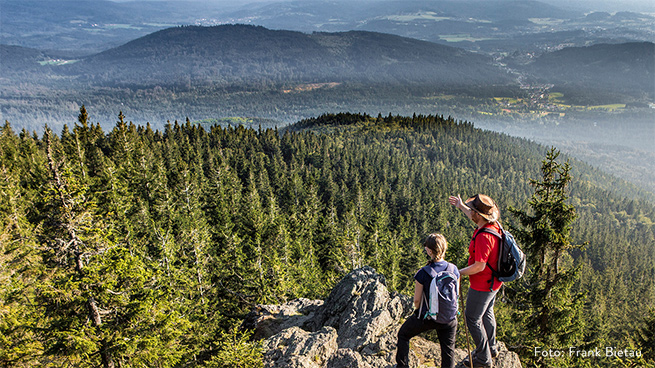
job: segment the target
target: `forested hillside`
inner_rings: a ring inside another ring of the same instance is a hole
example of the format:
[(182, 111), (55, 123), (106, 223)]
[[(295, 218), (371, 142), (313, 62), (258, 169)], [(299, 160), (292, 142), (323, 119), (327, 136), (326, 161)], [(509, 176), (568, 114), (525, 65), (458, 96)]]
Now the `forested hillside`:
[(556, 84), (556, 90), (565, 91), (577, 98), (570, 100), (574, 103), (600, 103), (596, 94), (612, 95), (619, 93), (639, 98), (645, 95), (652, 99), (655, 94), (654, 74), (655, 66), (655, 45), (651, 42), (632, 42), (620, 44), (598, 44), (586, 47), (571, 47), (545, 54), (535, 60), (527, 69), (539, 80)]
[(467, 85), (479, 83), (504, 84), (510, 83), (511, 79), (506, 73), (493, 65), (490, 57), (472, 53), (452, 47), (383, 33), (363, 32), (318, 33), (308, 34), (294, 31), (274, 30), (246, 25), (222, 25), (213, 27), (201, 27), (193, 26), (169, 28), (135, 40), (123, 45), (80, 60), (66, 68), (66, 72), (79, 75), (82, 81), (95, 84), (133, 86), (147, 86), (154, 84), (174, 85), (216, 83), (220, 85), (243, 84), (261, 87), (271, 83), (364, 81), (368, 82), (425, 83), (438, 83), (442, 85)]
[[(413, 289), (412, 275), (426, 260), (420, 243), (428, 232), (442, 232), (450, 242), (447, 259), (463, 267), (472, 224), (446, 202), (449, 195), (487, 193), (499, 202), (505, 224), (517, 225), (507, 210), (510, 206), (525, 210), (533, 190), (528, 179), (537, 177), (546, 148), (521, 139), (476, 129), (472, 124), (438, 116), (388, 117), (353, 114), (326, 115), (300, 122), (284, 131), (169, 123), (162, 132), (128, 123), (123, 115), (109, 133), (91, 123), (83, 108), (78, 124), (59, 132), (45, 131), (44, 136), (14, 131), (7, 122), (0, 133), (0, 312), (0, 365), (24, 367), (48, 364), (94, 367), (112, 362), (117, 366), (223, 366), (222, 352), (230, 348), (232, 328), (255, 303), (279, 303), (295, 297), (323, 298), (339, 278), (356, 267), (369, 264), (385, 276), (389, 289), (409, 294)], [(647, 311), (655, 307), (655, 207), (648, 202), (628, 201), (596, 186), (605, 176), (576, 161), (570, 199), (579, 214), (573, 229), (574, 242), (589, 244), (561, 262), (563, 268), (582, 267), (576, 290), (588, 292), (583, 314), (584, 338), (576, 346), (634, 348), (652, 355), (652, 335), (640, 340), (638, 331), (648, 328)], [(516, 348), (529, 332), (508, 318), (516, 311), (510, 285), (497, 307), (501, 340)], [(615, 360), (585, 360), (594, 366), (612, 364)]]

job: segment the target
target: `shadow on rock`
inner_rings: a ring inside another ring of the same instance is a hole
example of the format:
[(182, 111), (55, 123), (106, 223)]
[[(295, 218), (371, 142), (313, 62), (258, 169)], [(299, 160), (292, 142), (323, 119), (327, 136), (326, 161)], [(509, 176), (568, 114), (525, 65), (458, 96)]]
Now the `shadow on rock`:
[[(389, 292), (384, 277), (370, 267), (363, 267), (348, 274), (338, 283), (325, 301), (297, 299), (281, 305), (257, 305), (245, 320), (242, 327), (255, 330), (255, 338), (264, 339), (264, 357), (265, 367), (312, 368), (391, 368), (395, 366), (395, 354), (398, 331), (403, 321), (414, 311), (411, 297)], [(431, 367), (440, 365), (440, 345), (416, 336), (412, 341), (411, 361), (413, 366)], [(521, 364), (516, 354), (506, 350), (503, 345), (499, 356), (494, 363), (495, 368), (520, 368)], [(466, 350), (456, 349), (456, 360), (460, 362), (466, 357)]]

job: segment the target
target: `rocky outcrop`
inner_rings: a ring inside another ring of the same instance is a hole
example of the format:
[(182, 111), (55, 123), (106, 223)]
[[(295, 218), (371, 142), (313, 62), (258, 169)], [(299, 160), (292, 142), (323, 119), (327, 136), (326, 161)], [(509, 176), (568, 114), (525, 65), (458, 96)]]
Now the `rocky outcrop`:
[[(297, 299), (281, 305), (258, 305), (248, 316), (244, 322), (244, 327), (254, 329), (256, 338), (264, 339), (264, 361), (267, 368), (391, 368), (395, 366), (395, 353), (398, 331), (403, 322), (413, 311), (411, 297), (389, 293), (384, 277), (368, 266), (353, 271), (344, 277), (324, 302), (305, 299)], [(431, 367), (440, 365), (440, 345), (416, 336), (412, 341), (411, 361), (413, 366)], [(507, 351), (503, 344), (499, 357), (495, 359), (494, 366), (498, 368), (521, 368), (517, 354)], [(465, 350), (457, 349), (455, 358), (461, 362), (467, 355)]]

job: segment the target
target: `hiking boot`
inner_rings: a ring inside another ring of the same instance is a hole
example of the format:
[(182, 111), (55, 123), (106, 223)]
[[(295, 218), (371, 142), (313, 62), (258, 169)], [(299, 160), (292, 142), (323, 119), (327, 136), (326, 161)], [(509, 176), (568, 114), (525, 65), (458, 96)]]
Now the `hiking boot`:
[[(493, 368), (493, 364), (485, 364), (478, 362), (473, 361), (473, 368)], [(468, 356), (462, 361), (462, 365), (463, 363), (465, 367), (470, 368), (471, 368), (471, 367)]]
[(466, 364), (465, 363), (465, 367), (469, 368), (493, 368), (493, 364), (488, 364), (478, 363), (474, 362), (472, 367), (470, 365)]
[[(499, 351), (497, 350), (491, 350), (491, 358), (494, 359), (498, 357), (499, 355)], [(469, 362), (469, 358), (467, 357), (466, 357), (463, 362), (468, 368), (470, 366)], [(475, 364), (475, 361), (474, 362)]]

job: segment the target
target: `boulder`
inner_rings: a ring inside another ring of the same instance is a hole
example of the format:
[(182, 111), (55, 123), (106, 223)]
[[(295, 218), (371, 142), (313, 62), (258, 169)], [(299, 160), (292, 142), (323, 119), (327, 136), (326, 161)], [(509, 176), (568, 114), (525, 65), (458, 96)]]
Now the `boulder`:
[(264, 356), (265, 367), (313, 368), (317, 368), (324, 367), (330, 359), (334, 356), (338, 349), (337, 340), (337, 331), (333, 328), (327, 326), (316, 332), (308, 332), (298, 327), (291, 327), (269, 338), (264, 341), (264, 347), (265, 351)]
[[(243, 324), (245, 328), (254, 329), (256, 338), (264, 339), (264, 361), (267, 368), (287, 367), (298, 368), (395, 368), (395, 354), (398, 330), (404, 321), (414, 310), (411, 297), (389, 293), (384, 277), (370, 267), (363, 267), (348, 274), (337, 284), (325, 301), (297, 299), (281, 305), (258, 305), (247, 317)], [(410, 355), (411, 365), (417, 367), (440, 367), (440, 346), (419, 336), (412, 339)], [(500, 354), (493, 363), (496, 368), (521, 368), (521, 364), (516, 354), (507, 350), (503, 344), (499, 345)], [(466, 350), (456, 349), (455, 356), (459, 367), (463, 367), (462, 361), (467, 355)]]
[(323, 326), (331, 326), (339, 331), (338, 343), (340, 347), (356, 350), (362, 350), (379, 341), (381, 337), (389, 334), (394, 327), (398, 327), (401, 319), (412, 313), (411, 299), (400, 295), (392, 295), (387, 291), (385, 278), (370, 267), (364, 267), (353, 271), (344, 277), (327, 298), (323, 307), (317, 311), (312, 323), (314, 329)]
[(325, 368), (341, 368), (345, 367), (356, 368), (371, 368), (371, 365), (365, 362), (360, 354), (350, 349), (342, 348), (337, 350), (333, 356), (329, 360)]
[(258, 305), (248, 314), (243, 322), (242, 327), (250, 330), (254, 330), (254, 339), (265, 339), (278, 333), (288, 328), (296, 326), (307, 330), (311, 330), (310, 326), (305, 325), (313, 320), (314, 314), (324, 303), (322, 300), (311, 300), (303, 298), (299, 298), (281, 305)]

